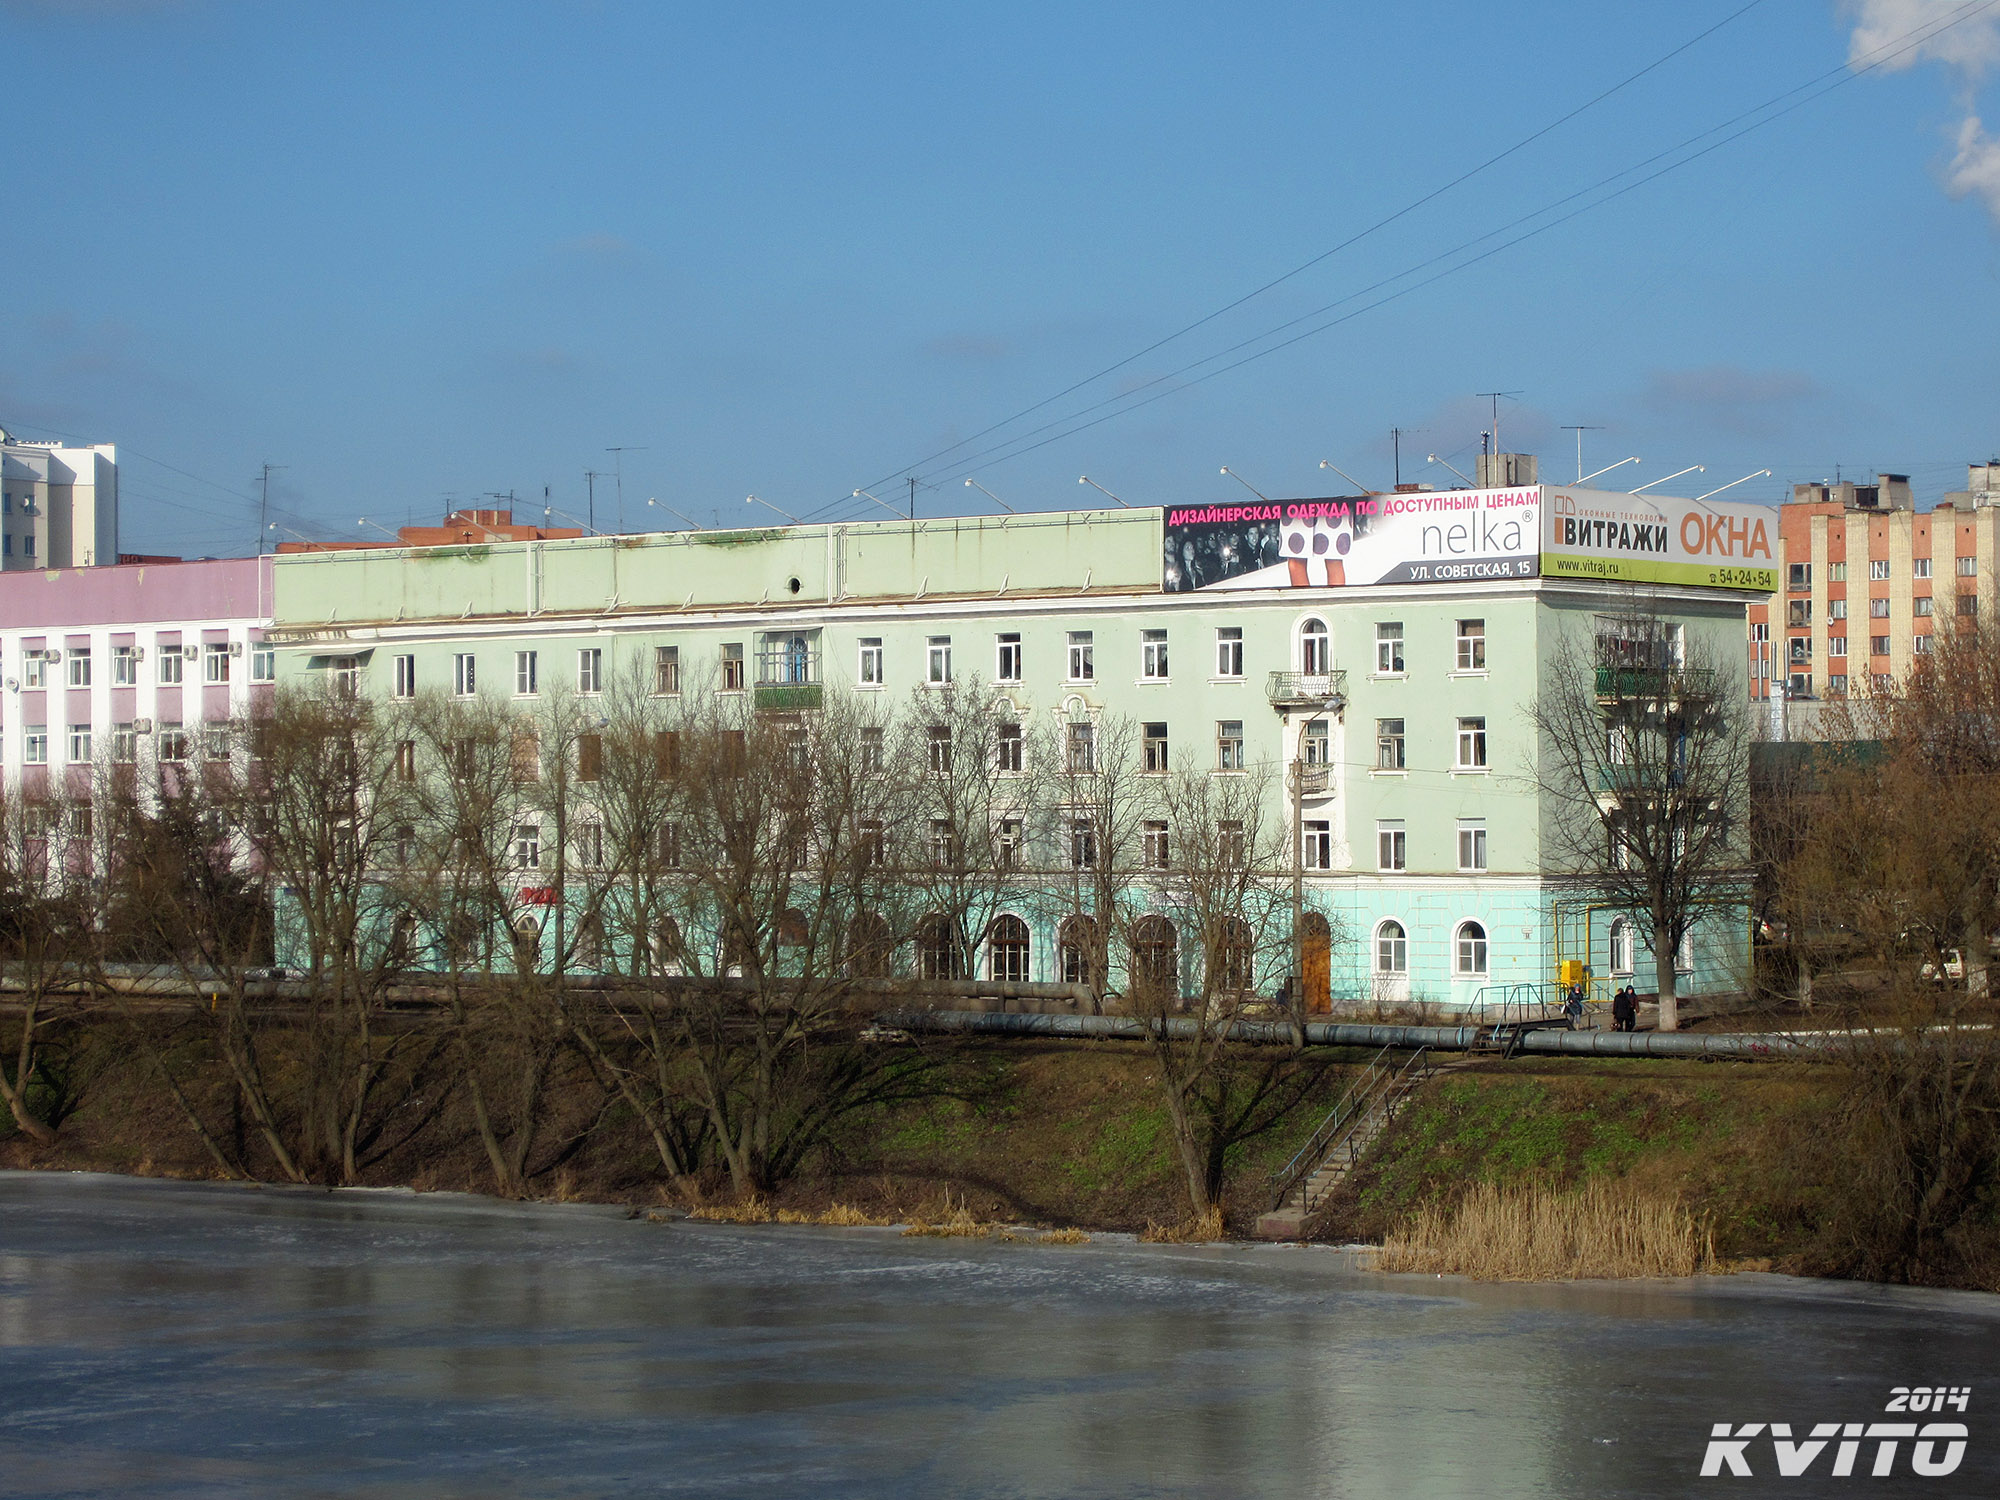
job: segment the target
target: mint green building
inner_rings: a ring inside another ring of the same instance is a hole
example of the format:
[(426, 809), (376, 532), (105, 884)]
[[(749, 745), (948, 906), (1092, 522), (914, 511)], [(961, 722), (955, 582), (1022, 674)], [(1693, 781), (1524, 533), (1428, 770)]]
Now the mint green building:
[[(300, 553), (276, 559), (274, 592), (280, 680), (333, 671), (383, 699), (417, 685), (513, 696), (562, 682), (591, 693), (624, 672), (672, 661), (772, 710), (809, 711), (829, 692), (887, 693), (900, 699), (941, 672), (1000, 683), (1028, 714), (1116, 713), (1164, 734), (1172, 756), (1191, 748), (1220, 774), (1261, 761), (1304, 770), (1273, 785), (1302, 822), (1306, 901), (1341, 936), (1325, 957), (1333, 999), (1476, 1005), (1510, 984), (1553, 981), (1560, 959), (1585, 959), (1595, 977), (1651, 988), (1652, 959), (1626, 925), (1544, 874), (1536, 741), (1527, 715), (1559, 638), (1632, 606), (1633, 583), (1544, 576), (1515, 549), (1510, 561), (1424, 562), (1414, 577), (1370, 582), (1369, 547), (1387, 545), (1389, 526), (1356, 536), (1286, 503), (1283, 515), (1227, 516), (1214, 536), (1158, 508)], [(1745, 595), (1718, 588), (1647, 584), (1645, 606), (1718, 662), (1741, 660)], [(1684, 996), (1742, 988), (1750, 957), (1745, 910), (1717, 908), (1681, 957)], [(1422, 515), (1409, 521), (1409, 546), (1448, 560), (1491, 536)], [(1032, 933), (1029, 979), (1059, 978), (1055, 934)]]

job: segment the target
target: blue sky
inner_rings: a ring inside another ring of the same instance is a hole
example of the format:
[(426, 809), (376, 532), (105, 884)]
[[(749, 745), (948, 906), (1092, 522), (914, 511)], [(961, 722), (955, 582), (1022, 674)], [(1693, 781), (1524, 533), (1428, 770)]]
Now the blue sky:
[[(480, 0), (479, 4), (0, 0), (9, 230), (0, 240), (0, 426), (122, 444), (125, 548), (195, 554), (252, 550), (258, 466), (280, 464), (272, 490), (284, 526), (312, 536), (356, 536), (360, 516), (395, 526), (497, 490), (580, 514), (593, 468), (600, 525), (616, 525), (615, 468), (622, 461), (627, 526), (678, 524), (642, 503), (652, 495), (707, 524), (770, 520), (745, 494), (809, 517), (880, 515), (856, 486), (937, 514), (990, 508), (967, 475), (1023, 510), (1078, 504), (1080, 472), (1136, 503), (1241, 497), (1223, 463), (1274, 496), (1341, 491), (1323, 457), (1371, 485), (1390, 481), (1390, 428), (1405, 428), (1403, 478), (1452, 484), (1433, 451), (1470, 473), (1488, 410), (1472, 393), (1504, 389), (1503, 444), (1543, 453), (1546, 477), (1573, 475), (1573, 424), (1584, 424), (1587, 467), (1639, 453), (1630, 484), (1700, 462), (1706, 488), (1766, 466), (1777, 473), (1733, 493), (1774, 499), (1790, 481), (1893, 468), (1933, 497), (2000, 446), (1991, 355), (2000, 284), (2000, 154), (1977, 121), (2000, 40), (2000, 6), (1955, 0), (1766, 0), (1565, 125), (1275, 288), (983, 440), (973, 435), (1120, 361), (1393, 215), (1731, 16), (1745, 0), (1640, 7), (1573, 4), (820, 6)], [(1684, 167), (1325, 331), (1195, 385), (1174, 371), (1323, 307), (1366, 308), (1358, 293), (1846, 65), (1852, 48), (1966, 12), (1959, 27)]]

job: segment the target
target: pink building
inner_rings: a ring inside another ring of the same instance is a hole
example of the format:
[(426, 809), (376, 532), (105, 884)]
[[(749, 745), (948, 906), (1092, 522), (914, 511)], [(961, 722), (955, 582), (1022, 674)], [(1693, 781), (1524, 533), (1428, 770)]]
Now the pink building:
[(175, 762), (228, 753), (223, 725), (244, 719), (256, 697), (271, 692), (275, 659), (265, 640), (272, 613), (271, 557), (197, 561), (153, 561), (78, 569), (0, 573), (0, 783), (31, 788), (62, 766), (74, 791), (84, 791), (93, 764)]

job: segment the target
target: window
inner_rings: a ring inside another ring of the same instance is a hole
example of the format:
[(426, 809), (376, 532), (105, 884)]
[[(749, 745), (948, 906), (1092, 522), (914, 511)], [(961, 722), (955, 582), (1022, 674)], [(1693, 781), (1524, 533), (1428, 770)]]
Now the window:
[(578, 779), (584, 782), (594, 782), (602, 779), (603, 763), (603, 739), (600, 733), (586, 733), (578, 736)]
[(1164, 723), (1143, 723), (1142, 727), (1143, 767), (1145, 773), (1162, 774), (1169, 770), (1168, 726)]
[(1847, 601), (1844, 599), (1828, 600), (1827, 611), (1828, 620), (1845, 620), (1847, 616)]
[(1487, 752), (1486, 721), (1484, 717), (1458, 719), (1456, 768), (1461, 769), (1482, 769), (1488, 766)]
[(1809, 664), (1812, 658), (1812, 638), (1805, 636), (1789, 637), (1789, 659), (1793, 664), (1805, 663)]
[(1242, 820), (1219, 820), (1217, 827), (1217, 859), (1220, 866), (1226, 869), (1242, 869), (1247, 862), (1247, 837)]
[(1161, 870), (1169, 868), (1170, 854), (1168, 824), (1163, 820), (1148, 820), (1142, 823), (1142, 861), (1147, 868)]
[(1932, 644), (1932, 637), (1927, 634), (1914, 636), (1912, 643), (1913, 653), (1917, 655), (1926, 655), (1930, 653)]
[(410, 782), (416, 780), (417, 752), (415, 740), (406, 740), (398, 741), (395, 747), (393, 764), (396, 779), (405, 782)]
[(538, 695), (538, 652), (531, 650), (515, 652), (515, 695), (522, 697), (532, 697)]
[(1462, 619), (1457, 622), (1456, 641), (1456, 669), (1461, 672), (1486, 670), (1486, 651), (1483, 619)]
[(136, 657), (135, 648), (129, 645), (121, 645), (112, 647), (113, 685), (128, 686), (136, 684)]
[(996, 770), (1004, 774), (1022, 773), (1024, 766), (1024, 742), (1022, 725), (1015, 721), (1003, 721), (996, 726)]
[(1384, 871), (1401, 871), (1407, 869), (1407, 849), (1405, 824), (1400, 820), (1384, 820), (1377, 823), (1377, 837), (1378, 869)]
[(24, 557), (33, 558), (36, 553), (36, 538), (32, 535), (23, 535), (22, 540), (22, 552)]
[(398, 655), (393, 658), (393, 696), (398, 699), (414, 698), (416, 691), (415, 655)]
[(226, 760), (230, 758), (232, 749), (232, 739), (231, 726), (225, 721), (210, 721), (203, 725), (203, 753), (207, 760)]
[(1376, 770), (1401, 771), (1406, 768), (1405, 747), (1405, 721), (1400, 718), (1390, 719), (1377, 719), (1376, 724), (1377, 753)]
[(1846, 673), (1831, 673), (1827, 679), (1827, 688), (1829, 696), (1842, 697), (1846, 695), (1849, 689), (1849, 679)]
[(1888, 673), (1875, 673), (1870, 676), (1872, 691), (1884, 693), (1888, 692), (1893, 686), (1893, 675)]
[(1871, 581), (1878, 581), (1887, 580), (1890, 576), (1889, 562), (1885, 560), (1871, 560), (1869, 566), (1869, 577)]
[(187, 760), (187, 741), (183, 725), (177, 721), (163, 721), (157, 726), (156, 751), (158, 760), (164, 763), (177, 763)]
[(1811, 697), (1811, 677), (1809, 673), (1795, 673), (1787, 681), (1787, 691), (1792, 697), (1802, 699)]
[(1303, 824), (1303, 859), (1305, 868), (1311, 870), (1327, 870), (1332, 868), (1333, 856), (1331, 824), (1330, 820), (1305, 820)]
[(883, 668), (883, 649), (881, 638), (862, 638), (859, 642), (858, 681), (865, 686), (880, 686), (884, 683)]
[(129, 721), (114, 724), (112, 743), (112, 761), (117, 764), (134, 764), (137, 758), (137, 736), (135, 723)]
[(1332, 760), (1329, 724), (1326, 719), (1316, 719), (1308, 722), (1304, 727), (1301, 743), (1302, 757), (1307, 766), (1329, 766)]
[(1017, 916), (1006, 914), (994, 919), (988, 946), (989, 979), (996, 982), (1025, 983), (1029, 977), (1030, 935), (1026, 923)]
[(1976, 558), (1969, 556), (1960, 556), (1955, 559), (1955, 574), (1960, 577), (1973, 577), (1976, 573)]
[(859, 768), (863, 775), (874, 775), (882, 772), (885, 765), (885, 736), (883, 728), (870, 726), (859, 730)]
[(1870, 636), (1870, 654), (1876, 656), (1888, 656), (1890, 649), (1890, 637), (1886, 635)]
[(679, 869), (682, 861), (682, 842), (679, 822), (668, 821), (659, 825), (656, 832), (654, 854), (658, 866), (663, 869)]
[(1829, 649), (1828, 653), (1830, 657), (1844, 657), (1847, 653), (1847, 638), (1842, 634), (1841, 636), (1829, 636)]
[(1330, 669), (1330, 639), (1326, 625), (1319, 618), (1309, 618), (1302, 623), (1299, 647), (1300, 672), (1307, 676), (1326, 676)]
[(275, 650), (268, 647), (255, 647), (251, 654), (251, 682), (256, 683), (271, 683), (275, 681)]
[(1455, 967), (1457, 974), (1465, 976), (1480, 976), (1488, 972), (1488, 943), (1486, 931), (1480, 923), (1468, 921), (1461, 924), (1457, 930), (1455, 946)]
[(603, 824), (593, 821), (585, 821), (576, 825), (573, 840), (578, 865), (587, 869), (601, 868), (604, 860)]
[(1219, 721), (1217, 725), (1217, 769), (1226, 772), (1245, 770), (1243, 725), (1241, 721)]
[(1812, 565), (1808, 563), (1790, 563), (1788, 567), (1788, 587), (1793, 590), (1809, 590), (1812, 585)]
[(539, 825), (523, 824), (515, 828), (512, 843), (515, 868), (525, 870), (538, 870), (541, 863), (541, 831)]
[(454, 655), (454, 693), (461, 697), (473, 696), (476, 691), (476, 663), (474, 655), (467, 653), (459, 653)]
[[(1847, 578), (1847, 567), (1844, 561), (1830, 563), (1828, 570), (1828, 577), (1830, 582), (1844, 583)], [(1810, 579), (1810, 565), (1808, 565), (1808, 586)]]
[(1956, 612), (1959, 617), (1975, 617), (1977, 613), (1977, 597), (1972, 594), (1959, 594), (1956, 600)]
[(721, 692), (742, 692), (745, 686), (745, 663), (744, 648), (741, 643), (724, 643), (720, 649), (720, 660), (722, 675)]
[(1634, 948), (1632, 923), (1623, 917), (1613, 920), (1610, 928), (1609, 945), (1609, 967), (1612, 974), (1618, 976), (1631, 975), (1634, 971)]
[(25, 727), (23, 760), (27, 764), (46, 764), (48, 759), (48, 733), (45, 725), (30, 725)]
[(1915, 617), (1930, 617), (1933, 612), (1933, 601), (1929, 596), (1913, 599), (1913, 609)]
[(927, 767), (930, 773), (936, 775), (949, 775), (952, 768), (952, 731), (950, 725), (931, 725), (927, 731)]
[[(42, 651), (38, 649), (25, 652), (22, 665), (22, 683), (25, 688), (45, 688), (47, 680), (47, 665), (46, 658)], [(178, 654), (176, 649), (176, 674), (173, 680), (178, 683)]]
[(1403, 926), (1394, 920), (1386, 920), (1379, 925), (1376, 931), (1375, 958), (1375, 972), (1386, 975), (1402, 975), (1408, 971), (1407, 935)]
[(1404, 673), (1404, 631), (1402, 622), (1379, 622), (1376, 626), (1377, 659), (1376, 668), (1378, 674), (1395, 675)]
[(1068, 680), (1075, 682), (1094, 680), (1094, 656), (1093, 631), (1072, 631), (1067, 634), (1067, 658)]
[(1080, 912), (1065, 918), (1058, 930), (1059, 967), (1062, 983), (1090, 985), (1096, 983), (1095, 974), (1099, 964), (1097, 926), (1093, 918)]
[(1019, 683), (1022, 679), (1022, 651), (1019, 633), (1001, 633), (996, 638), (996, 680), (1003, 683)]
[[(156, 645), (157, 678), (160, 685), (180, 685), (183, 681), (183, 657), (181, 648), (178, 643)], [(37, 685), (35, 681), (29, 680), (26, 685)]]
[(1216, 629), (1216, 675), (1221, 678), (1239, 678), (1243, 676), (1244, 664), (1242, 631), (1240, 627), (1225, 627)]
[(947, 636), (927, 637), (927, 657), (926, 680), (931, 685), (949, 684), (952, 680), (951, 639)]
[(1142, 631), (1142, 652), (1141, 679), (1159, 681), (1169, 679), (1168, 635), (1165, 629), (1148, 629)]
[(1460, 871), (1484, 871), (1487, 867), (1487, 829), (1484, 820), (1460, 820), (1457, 827), (1458, 864)]
[(91, 654), (89, 648), (74, 648), (69, 651), (67, 659), (68, 673), (68, 685), (72, 687), (87, 686), (92, 685), (92, 671)]
[(595, 695), (602, 692), (603, 680), (603, 652), (601, 648), (582, 648), (577, 653), (577, 692), (583, 695)]
[(654, 657), (654, 676), (653, 693), (662, 696), (673, 696), (681, 693), (681, 669), (679, 647), (671, 645), (656, 646)]
[(71, 764), (88, 764), (92, 758), (92, 730), (90, 724), (70, 725), (68, 733), (68, 759)]
[(997, 864), (1002, 869), (1012, 870), (1018, 866), (1023, 845), (1024, 830), (1022, 820), (1018, 818), (1002, 818), (998, 823), (995, 832), (995, 848)]
[(1787, 607), (1787, 625), (1795, 628), (1811, 626), (1812, 620), (1812, 602), (1809, 598), (1790, 600)]
[(1890, 601), (1884, 597), (1869, 600), (1869, 613), (1871, 618), (1886, 619), (1890, 617)]
[(1912, 577), (1920, 579), (1927, 579), (1932, 577), (1932, 559), (1928, 557), (1913, 558), (1912, 565)]
[(230, 681), (230, 650), (228, 644), (211, 642), (205, 645), (203, 655), (205, 683), (224, 684)]
[(1088, 722), (1073, 722), (1068, 725), (1067, 740), (1067, 769), (1073, 774), (1092, 774), (1095, 770), (1095, 726)]
[(1076, 816), (1069, 820), (1069, 855), (1072, 868), (1081, 869), (1096, 868), (1097, 856), (1094, 825), (1088, 816)]

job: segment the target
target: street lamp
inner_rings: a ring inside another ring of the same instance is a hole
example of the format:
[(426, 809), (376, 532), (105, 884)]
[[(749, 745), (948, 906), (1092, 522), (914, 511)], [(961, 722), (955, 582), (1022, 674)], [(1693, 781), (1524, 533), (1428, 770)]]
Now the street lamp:
[(663, 505), (655, 498), (649, 498), (646, 503), (648, 507), (658, 508), (675, 517), (696, 531), (702, 530), (699, 524), (673, 508)]
[(1085, 475), (1079, 477), (1078, 483), (1082, 486), (1086, 484), (1106, 495), (1120, 506), (1127, 508), (1134, 508), (1127, 502)]
[(1767, 477), (1773, 472), (1768, 469), (1763, 469), (1747, 475), (1700, 496), (1694, 497), (1696, 501), (1704, 500), (1714, 495), (1758, 477)]
[(1227, 466), (1222, 466), (1220, 470), (1221, 474), (1234, 478), (1247, 489), (1267, 504), (1271, 503), (1269, 497), (1265, 496), (1240, 475), (1235, 473)]
[(1363, 494), (1374, 494), (1369, 488), (1340, 469), (1329, 460), (1321, 459), (1318, 466), (1322, 469), (1327, 469), (1333, 471)]
[(1705, 466), (1699, 465), (1692, 465), (1680, 471), (1649, 482), (1626, 493), (1636, 495), (1659, 484), (1665, 483), (1682, 475), (1689, 472), (1705, 472)]
[(1017, 510), (985, 487), (969, 477), (964, 480), (964, 486), (975, 488), (985, 495), (1010, 514), (1019, 514)]
[(1576, 483), (1579, 487), (1586, 482), (1623, 465), (1642, 461), (1638, 456), (1632, 456), (1620, 460), (1588, 475), (1580, 476)]
[(772, 504), (752, 494), (746, 497), (745, 503), (760, 505), (785, 519), (789, 523), (795, 525), (804, 524), (797, 517), (793, 516)]
[(1429, 454), (1428, 462), (1445, 467), (1468, 486), (1473, 486), (1473, 481), (1459, 471), (1453, 466), (1436, 454)]
[(898, 520), (906, 519), (903, 512), (881, 500), (870, 492), (861, 489), (857, 489), (852, 492), (852, 497), (868, 499), (887, 511)]

